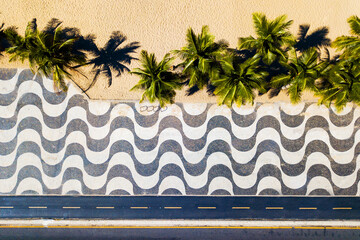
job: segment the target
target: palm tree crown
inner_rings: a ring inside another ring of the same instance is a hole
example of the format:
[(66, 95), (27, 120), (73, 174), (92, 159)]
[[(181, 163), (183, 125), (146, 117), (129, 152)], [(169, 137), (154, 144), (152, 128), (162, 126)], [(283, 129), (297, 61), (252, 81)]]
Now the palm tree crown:
[(257, 38), (252, 37), (252, 36), (244, 38), (239, 38), (239, 42), (238, 45), (239, 49), (252, 49), (256, 50), (257, 54), (261, 56), (264, 63), (268, 65), (272, 64), (276, 60), (286, 61), (286, 57), (287, 59), (285, 48), (291, 46), (296, 42), (293, 36), (288, 30), (293, 21), (286, 21), (286, 15), (282, 15), (271, 21), (267, 19), (265, 15), (261, 13), (253, 13), (253, 18), (255, 30)]
[(86, 60), (85, 54), (74, 52), (72, 47), (77, 38), (68, 38), (63, 33), (63, 29), (58, 24), (52, 33), (45, 30), (41, 31), (37, 29), (36, 19), (33, 19), (27, 26), (24, 37), (19, 36), (16, 32), (9, 33), (9, 39), (13, 46), (7, 49), (7, 52), (11, 54), (10, 61), (18, 59), (22, 60), (29, 59), (30, 67), (34, 72), (39, 72), (47, 77), (53, 74), (54, 88), (60, 90), (67, 91), (67, 87), (65, 82), (65, 78), (72, 78), (68, 70), (72, 70), (75, 64), (84, 64)]
[(254, 90), (257, 90), (263, 93), (265, 92), (263, 85), (264, 80), (268, 73), (260, 69), (259, 64), (260, 58), (252, 58), (245, 60), (235, 55), (231, 55), (221, 60), (221, 73), (216, 77), (212, 78), (212, 83), (216, 88), (214, 93), (218, 98), (218, 105), (225, 104), (230, 107), (234, 102), (239, 106), (246, 103), (250, 103), (253, 104), (255, 96), (254, 94)]
[(141, 102), (146, 98), (152, 103), (157, 99), (161, 107), (165, 106), (167, 103), (174, 104), (174, 98), (176, 94), (175, 90), (181, 88), (181, 77), (177, 74), (170, 71), (171, 65), (173, 59), (169, 57), (171, 55), (166, 54), (163, 59), (163, 60), (158, 63), (153, 53), (149, 54), (146, 50), (141, 51), (141, 56), (140, 60), (141, 62), (142, 68), (136, 68), (131, 71), (131, 74), (134, 74), (140, 76), (140, 80), (131, 90), (139, 89), (144, 90), (144, 92), (140, 101)]
[(7, 48), (6, 52), (10, 54), (9, 62), (19, 60), (23, 63), (26, 59), (30, 60), (29, 57), (30, 57), (31, 49), (36, 48), (36, 44), (35, 41), (37, 33), (37, 28), (36, 19), (33, 19), (33, 20), (29, 22), (26, 28), (24, 37), (18, 34), (17, 30), (11, 31), (6, 31), (7, 37), (11, 43), (11, 47)]
[(360, 65), (351, 61), (342, 60), (335, 65), (330, 71), (328, 75), (328, 79), (330, 86), (316, 93), (317, 96), (320, 96), (319, 104), (323, 104), (329, 108), (333, 102), (337, 111), (341, 111), (345, 107), (348, 102), (360, 103)]
[(343, 55), (342, 53), (341, 58), (344, 58), (358, 60), (360, 59), (360, 19), (356, 16), (351, 16), (348, 20), (351, 29), (350, 33), (356, 36), (345, 36), (337, 37), (335, 41), (333, 42), (333, 46), (339, 51), (343, 50)]
[(315, 80), (319, 78), (322, 71), (328, 66), (327, 62), (319, 61), (318, 58), (319, 54), (316, 50), (316, 48), (311, 48), (303, 52), (298, 58), (297, 53), (293, 48), (291, 51), (292, 53), (289, 57), (289, 63), (282, 63), (288, 70), (288, 74), (281, 74), (276, 76), (272, 78), (271, 83), (276, 88), (283, 87), (287, 88), (288, 94), (290, 95), (290, 99), (293, 104), (298, 103), (301, 99), (302, 92), (307, 89), (315, 91), (317, 90)]
[(198, 35), (195, 34), (192, 28), (187, 29), (186, 39), (187, 43), (181, 50), (172, 51), (176, 54), (184, 61), (179, 65), (183, 66), (183, 72), (188, 76), (189, 80), (188, 85), (191, 87), (197, 86), (200, 89), (209, 84), (210, 76), (211, 74), (219, 65), (216, 59), (223, 54), (228, 44), (221, 42), (215, 43), (215, 37), (209, 33), (209, 26), (203, 26), (200, 34)]
[(16, 28), (13, 26), (5, 28), (4, 27), (5, 24), (3, 22), (0, 27), (0, 56), (3, 56), (2, 52), (3, 53), (7, 48), (11, 47), (11, 44), (8, 38), (8, 36), (10, 33), (15, 34), (16, 32)]

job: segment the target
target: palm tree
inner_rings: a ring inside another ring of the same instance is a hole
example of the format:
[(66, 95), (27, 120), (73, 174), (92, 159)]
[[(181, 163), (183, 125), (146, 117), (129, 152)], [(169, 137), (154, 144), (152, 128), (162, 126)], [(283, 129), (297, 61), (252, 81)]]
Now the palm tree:
[(130, 54), (135, 52), (136, 49), (140, 47), (139, 42), (132, 42), (122, 47), (119, 46), (127, 40), (127, 38), (120, 31), (114, 31), (107, 42), (104, 47), (99, 49), (95, 44), (91, 47), (85, 50), (90, 52), (94, 57), (88, 61), (85, 65), (93, 65), (94, 77), (91, 83), (85, 92), (91, 88), (96, 82), (100, 74), (104, 74), (107, 78), (109, 88), (112, 84), (113, 76), (113, 71), (117, 72), (116, 77), (120, 76), (123, 72), (131, 70), (124, 64), (130, 64), (132, 60), (138, 60), (130, 55)]
[(286, 61), (287, 57), (286, 48), (291, 46), (296, 42), (293, 36), (288, 30), (293, 21), (286, 21), (286, 15), (282, 15), (271, 21), (267, 19), (265, 15), (261, 13), (253, 13), (253, 18), (255, 30), (257, 37), (255, 38), (251, 36), (244, 38), (239, 38), (238, 46), (240, 50), (243, 49), (256, 50), (256, 53), (262, 57), (262, 60), (265, 64), (270, 65), (276, 60), (281, 61)]
[(26, 60), (31, 60), (29, 59), (32, 55), (30, 53), (33, 48), (36, 48), (36, 43), (37, 27), (36, 19), (34, 18), (28, 24), (25, 31), (25, 36), (23, 37), (20, 35), (18, 33), (15, 29), (12, 31), (5, 31), (5, 33), (11, 45), (12, 46), (8, 48), (7, 47), (6, 52), (10, 54), (9, 62), (20, 60), (22, 63)]
[(320, 96), (319, 104), (323, 104), (329, 107), (333, 102), (337, 111), (341, 111), (345, 107), (348, 102), (353, 102), (360, 105), (360, 57), (360, 19), (356, 16), (352, 16), (347, 20), (351, 28), (350, 33), (356, 36), (342, 36), (336, 38), (332, 45), (338, 51), (342, 51), (342, 53), (331, 63), (332, 67), (327, 73), (326, 78), (327, 87), (316, 93), (317, 96)]
[(356, 36), (345, 36), (337, 37), (333, 43), (333, 46), (339, 51), (343, 50), (341, 57), (343, 59), (347, 58), (348, 59), (353, 59), (358, 61), (360, 58), (360, 19), (356, 16), (352, 16), (347, 20), (351, 28), (350, 33)]
[(3, 56), (2, 52), (3, 53), (7, 48), (11, 47), (11, 45), (8, 38), (8, 34), (13, 33), (13, 34), (16, 33), (16, 28), (13, 26), (5, 28), (4, 27), (5, 24), (3, 22), (0, 27), (0, 56)]
[(141, 103), (146, 97), (151, 103), (158, 99), (160, 107), (164, 107), (167, 103), (174, 104), (174, 98), (176, 94), (175, 90), (181, 88), (182, 84), (181, 85), (182, 80), (179, 74), (174, 73), (170, 71), (171, 65), (173, 58), (168, 57), (171, 55), (166, 54), (161, 62), (158, 63), (153, 53), (149, 54), (146, 50), (141, 51), (141, 56), (140, 60), (143, 68), (137, 68), (133, 69), (130, 73), (140, 76), (140, 80), (131, 90), (139, 89), (144, 90), (144, 92), (140, 101)]
[(52, 75), (54, 83), (54, 89), (57, 90), (67, 91), (67, 86), (65, 82), (65, 78), (71, 79), (71, 75), (68, 71), (74, 69), (74, 64), (84, 64), (86, 61), (86, 57), (84, 53), (74, 52), (72, 46), (77, 39), (64, 37), (63, 30), (58, 23), (53, 32), (43, 31), (39, 31), (37, 28), (36, 19), (33, 19), (28, 25), (25, 32), (25, 37), (22, 37), (16, 33), (8, 33), (9, 39), (13, 46), (7, 49), (7, 52), (11, 54), (10, 61), (13, 61), (17, 59), (24, 61), (25, 59), (29, 60), (31, 70), (34, 72), (38, 72), (49, 78)]
[(329, 47), (331, 42), (331, 41), (327, 36), (330, 30), (326, 27), (322, 27), (317, 29), (310, 34), (308, 33), (311, 25), (305, 24), (299, 26), (299, 30), (298, 35), (296, 42), (294, 46), (297, 51), (303, 52), (309, 49), (314, 47), (318, 49), (320, 53), (320, 48), (323, 47)]
[(311, 48), (303, 52), (298, 58), (296, 50), (294, 49), (291, 50), (292, 53), (289, 57), (289, 63), (282, 63), (288, 70), (288, 74), (281, 74), (273, 77), (271, 81), (272, 85), (276, 88), (282, 87), (287, 89), (288, 94), (290, 95), (290, 99), (293, 104), (298, 103), (301, 99), (301, 95), (303, 91), (307, 89), (310, 90), (315, 91), (317, 90), (315, 80), (319, 78), (322, 71), (328, 66), (327, 62), (318, 60), (319, 53), (316, 50), (316, 48)]
[(344, 108), (348, 102), (360, 103), (360, 65), (352, 61), (342, 60), (333, 67), (328, 75), (329, 77), (328, 79), (330, 86), (317, 92), (316, 95), (320, 97), (319, 104), (323, 104), (328, 107), (330, 107), (331, 103), (334, 103), (336, 110), (340, 112)]
[(238, 56), (234, 55), (230, 55), (225, 58), (221, 62), (222, 69), (220, 74), (212, 79), (212, 83), (216, 88), (214, 93), (218, 98), (218, 105), (226, 104), (230, 108), (234, 102), (239, 106), (246, 103), (250, 103), (253, 104), (255, 96), (254, 91), (257, 90), (263, 93), (266, 91), (263, 86), (263, 84), (268, 73), (260, 68), (259, 64), (260, 58), (250, 58), (245, 60)]
[[(215, 37), (209, 33), (209, 26), (203, 26), (200, 34), (196, 35), (191, 27), (187, 31), (186, 38), (187, 44), (180, 50), (176, 50), (172, 52), (177, 55), (184, 61), (179, 65), (183, 67), (183, 72), (188, 78), (188, 84), (189, 86), (197, 89), (201, 89), (205, 86), (209, 86), (210, 82), (210, 76), (219, 66), (218, 58), (226, 51), (227, 45), (224, 41), (215, 42)], [(188, 91), (189, 95), (192, 95), (191, 91)]]

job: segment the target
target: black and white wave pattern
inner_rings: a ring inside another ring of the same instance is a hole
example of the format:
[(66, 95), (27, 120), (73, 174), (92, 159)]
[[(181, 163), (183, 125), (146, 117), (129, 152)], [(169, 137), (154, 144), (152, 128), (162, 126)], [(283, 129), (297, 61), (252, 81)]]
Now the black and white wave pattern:
[(175, 104), (159, 110), (152, 105), (129, 102), (89, 101), (71, 86), (68, 93), (58, 95), (54, 93), (51, 80), (34, 75), (28, 70), (0, 69), (0, 194), (96, 194), (137, 195), (142, 194), (225, 195), (360, 195), (359, 174), (360, 109), (349, 105), (341, 114), (336, 114), (333, 110), (318, 106), (314, 103), (303, 103), (295, 106), (285, 103), (257, 104), (252, 107), (233, 108), (219, 107), (214, 104)]

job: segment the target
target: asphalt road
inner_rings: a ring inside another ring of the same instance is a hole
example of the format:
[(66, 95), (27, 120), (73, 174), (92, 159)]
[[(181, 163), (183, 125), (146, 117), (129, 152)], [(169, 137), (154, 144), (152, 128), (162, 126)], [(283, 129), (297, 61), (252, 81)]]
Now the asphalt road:
[(105, 228), (70, 228), (64, 227), (62, 228), (0, 228), (0, 240), (22, 239), (32, 239), (36, 240), (49, 239), (71, 239), (82, 240), (97, 239), (148, 240), (182, 239), (191, 240), (211, 239), (228, 240), (235, 239), (248, 240), (265, 239), (269, 240), (280, 239), (286, 239), (297, 240), (304, 239), (309, 240), (313, 239), (320, 240), (329, 240), (360, 239), (360, 229), (328, 229), (319, 227), (314, 229), (298, 228), (270, 228), (266, 229), (254, 228), (190, 228)]
[(229, 197), (169, 196), (4, 196), (0, 198), (0, 218), (58, 218), (62, 219), (73, 218), (94, 218), (117, 219), (320, 219), (360, 219), (360, 197), (237, 197), (233, 196)]

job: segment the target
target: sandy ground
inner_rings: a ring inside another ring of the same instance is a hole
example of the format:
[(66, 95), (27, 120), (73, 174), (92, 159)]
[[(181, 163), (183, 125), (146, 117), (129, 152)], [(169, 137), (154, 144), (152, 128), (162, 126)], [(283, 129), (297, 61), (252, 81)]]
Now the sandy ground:
[[(128, 38), (128, 42), (139, 40), (141, 47), (135, 55), (137, 57), (141, 49), (145, 49), (156, 54), (160, 60), (166, 52), (175, 49), (180, 49), (185, 43), (185, 35), (187, 27), (193, 27), (196, 32), (200, 30), (202, 25), (209, 25), (211, 32), (215, 35), (217, 40), (226, 39), (232, 47), (236, 47), (238, 38), (254, 34), (251, 15), (254, 12), (264, 12), (270, 19), (286, 13), (290, 19), (295, 20), (291, 30), (296, 35), (299, 24), (309, 23), (312, 30), (322, 26), (328, 26), (330, 30), (329, 38), (334, 39), (338, 35), (348, 34), (349, 29), (346, 19), (352, 15), (360, 15), (360, 0), (354, 0), (251, 0), (160, 0), (25, 0), (0, 0), (1, 8), (0, 21), (4, 22), (6, 26), (13, 25), (17, 26), (20, 33), (24, 32), (27, 22), (36, 17), (40, 29), (52, 18), (57, 18), (63, 21), (63, 25), (81, 29), (81, 33), (85, 35), (91, 33), (97, 36), (97, 45), (103, 46), (112, 31), (121, 30)], [(115, 78), (112, 86), (108, 89), (105, 78), (100, 78), (96, 85), (87, 92), (92, 99), (105, 99), (136, 100), (140, 98), (142, 92), (129, 92), (130, 88), (138, 81), (137, 77), (128, 74), (124, 74), (119, 77)], [(175, 100), (181, 102), (215, 102), (216, 98), (208, 96), (204, 90), (190, 97), (185, 96), (184, 91), (179, 91)], [(0, 60), (1, 67), (27, 67), (26, 63), (8, 63), (6, 56)], [(284, 93), (270, 100), (265, 95), (256, 101), (288, 101), (288, 96)], [(83, 89), (88, 86), (89, 80), (76, 75), (74, 79)], [(315, 101), (313, 95), (308, 93), (303, 96), (303, 101)], [(129, 68), (138, 67), (138, 62), (134, 61)], [(91, 73), (87, 72), (87, 76), (91, 79)]]

